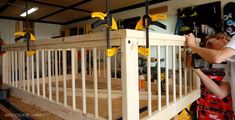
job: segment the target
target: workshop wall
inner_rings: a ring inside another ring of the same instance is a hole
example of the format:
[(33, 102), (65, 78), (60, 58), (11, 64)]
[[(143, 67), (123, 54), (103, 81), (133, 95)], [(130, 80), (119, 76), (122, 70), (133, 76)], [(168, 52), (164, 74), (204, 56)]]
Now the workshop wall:
[[(48, 39), (55, 36), (59, 36), (60, 35), (61, 25), (50, 24), (44, 23), (35, 23), (35, 29), (34, 29), (36, 37), (37, 37), (37, 40)], [(14, 37), (16, 22), (15, 20), (10, 20), (0, 19), (0, 36), (2, 39), (7, 41), (7, 43), (14, 43), (15, 41), (14, 42), (15, 37)]]
[[(177, 14), (177, 9), (184, 7), (188, 7), (193, 5), (197, 5), (209, 3), (219, 1), (221, 1), (221, 5), (222, 11), (224, 6), (224, 5), (229, 2), (233, 2), (234, 0), (196, 0), (171, 0), (169, 1), (160, 3), (153, 5), (150, 6), (149, 9), (154, 8), (155, 8), (167, 5), (168, 7), (168, 12), (163, 14), (169, 15), (168, 16), (168, 18), (169, 19), (160, 21), (161, 22), (166, 25), (167, 25), (167, 30), (164, 30), (160, 28), (154, 26), (152, 27), (154, 31), (161, 33), (175, 34), (174, 33), (175, 28), (176, 24)], [(130, 18), (144, 15), (144, 7), (140, 7), (142, 8), (138, 8), (121, 12), (113, 14), (113, 15), (116, 20)], [(94, 20), (85, 20), (87, 21), (82, 21), (64, 26), (62, 27), (67, 28), (72, 28), (72, 27), (86, 24), (90, 24), (96, 21)], [(93, 32), (102, 31), (103, 29), (103, 27), (99, 27), (95, 29), (94, 28)], [(222, 12), (223, 14), (223, 11)]]
[[(221, 1), (221, 10), (223, 10), (223, 8), (226, 3), (234, 1), (234, 0), (192, 0), (170, 0), (170, 1), (159, 3), (154, 5), (150, 5), (149, 9), (155, 8), (168, 5), (168, 11), (165, 13), (164, 14), (168, 15), (168, 19), (166, 20), (161, 20), (159, 21), (167, 26), (167, 30), (165, 30), (155, 26), (151, 26), (151, 30), (149, 31), (152, 31), (160, 33), (174, 34), (175, 30), (176, 23), (177, 17), (177, 9), (194, 5), (198, 5), (205, 4), (218, 1)], [(128, 10), (121, 12), (113, 14), (114, 17), (117, 22), (120, 19), (125, 19), (139, 16), (143, 16), (145, 12), (145, 8), (143, 7), (139, 8), (133, 9), (132, 10)], [(95, 22), (97, 20), (92, 19), (90, 20), (88, 20), (75, 23), (64, 26), (62, 27), (67, 28), (73, 28), (71, 27), (87, 24), (91, 24)], [(94, 29), (93, 32), (96, 32), (105, 30), (103, 26), (101, 26)], [(161, 48), (161, 58), (164, 57), (165, 53), (164, 48)], [(172, 61), (170, 60), (169, 63), (169, 69), (172, 69)], [(156, 57), (157, 56), (155, 52), (151, 52), (151, 56), (154, 57)], [(152, 46), (151, 51), (157, 51), (157, 48)], [(172, 53), (170, 49), (169, 56), (169, 60), (172, 56)], [(166, 65), (163, 63), (160, 65), (164, 67)], [(153, 66), (157, 63), (153, 62), (152, 65)]]
[(15, 25), (15, 21), (13, 20), (8, 20), (0, 19), (0, 38), (7, 41), (7, 43), (14, 43), (14, 39)]
[(50, 24), (44, 23), (35, 23), (35, 34), (38, 40), (45, 40), (55, 36), (59, 36), (60, 35), (61, 25)]

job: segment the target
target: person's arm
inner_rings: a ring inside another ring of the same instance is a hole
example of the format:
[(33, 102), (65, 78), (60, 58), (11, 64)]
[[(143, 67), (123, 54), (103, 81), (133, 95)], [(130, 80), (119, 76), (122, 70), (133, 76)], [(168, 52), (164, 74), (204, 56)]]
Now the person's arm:
[(228, 58), (234, 55), (235, 55), (235, 50), (230, 48), (224, 48), (220, 50), (216, 50), (212, 49), (203, 48), (195, 46), (191, 46), (190, 48), (199, 55), (206, 60), (211, 63), (220, 63), (224, 61)]
[(199, 69), (195, 69), (194, 71), (198, 74), (201, 79), (202, 83), (203, 82), (207, 89), (208, 89), (215, 95), (221, 99), (225, 97), (230, 94), (230, 89), (231, 91), (230, 84), (227, 82), (222, 82), (220, 86), (218, 85), (206, 75)]
[(199, 55), (206, 60), (211, 63), (220, 63), (227, 59), (228, 58), (234, 55), (235, 55), (235, 50), (231, 48), (224, 48), (220, 50), (216, 50), (212, 49), (202, 48), (198, 46), (197, 47), (196, 40), (193, 34), (192, 33), (188, 35), (185, 35), (186, 39), (186, 45), (192, 49), (192, 51), (196, 52)]

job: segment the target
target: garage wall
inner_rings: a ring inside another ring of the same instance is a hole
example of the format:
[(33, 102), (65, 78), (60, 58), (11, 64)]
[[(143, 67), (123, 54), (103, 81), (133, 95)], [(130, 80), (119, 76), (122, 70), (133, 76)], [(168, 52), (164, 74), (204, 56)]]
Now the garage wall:
[[(60, 34), (61, 25), (48, 24), (44, 23), (35, 23), (35, 34), (37, 38), (37, 40), (48, 39), (54, 36), (59, 36)], [(0, 37), (4, 40), (6, 40), (8, 44), (15, 43), (14, 39), (15, 39), (14, 35), (15, 31), (15, 20), (10, 20), (0, 19)], [(2, 67), (2, 57), (0, 57), (0, 77), (2, 73), (1, 65)]]
[(9, 43), (13, 43), (14, 41), (15, 24), (15, 21), (13, 20), (6, 20), (0, 19), (0, 38), (2, 38), (2, 39), (7, 41)]
[(60, 35), (61, 25), (50, 24), (42, 23), (35, 23), (35, 34), (37, 38), (37, 40), (45, 40), (55, 36), (59, 36)]
[[(44, 23), (35, 23), (35, 34), (37, 38), (37, 40), (48, 39), (55, 36), (59, 36), (60, 35), (61, 25), (50, 24)], [(9, 43), (13, 43), (15, 42), (14, 40), (15, 26), (15, 22), (17, 21), (13, 20), (10, 20), (0, 19), (0, 37), (5, 40)]]

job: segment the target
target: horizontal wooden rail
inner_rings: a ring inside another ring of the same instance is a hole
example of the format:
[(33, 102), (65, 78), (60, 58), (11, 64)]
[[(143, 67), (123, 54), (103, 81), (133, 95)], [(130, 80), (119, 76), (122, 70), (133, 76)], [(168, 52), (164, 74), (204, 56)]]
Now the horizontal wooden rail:
[[(83, 35), (79, 35), (75, 36), (58, 38), (42, 40), (33, 42), (31, 43), (30, 44), (31, 49), (66, 49), (75, 48), (88, 47), (92, 48), (96, 47), (96, 48), (100, 47), (104, 47), (105, 49), (106, 41), (106, 37), (104, 32), (99, 32), (97, 33), (87, 34)], [(110, 37), (111, 35), (111, 46), (119, 46), (121, 45), (121, 41), (119, 40), (123, 40), (127, 38), (131, 39), (135, 39), (139, 41), (138, 44), (141, 45), (145, 45), (145, 35), (143, 31), (127, 30), (120, 30), (116, 31), (112, 31)], [(151, 38), (150, 44), (155, 45), (184, 45), (185, 39), (184, 37), (180, 36), (173, 35), (163, 34), (152, 32), (150, 32), (150, 40)], [(4, 45), (2, 49), (5, 50), (27, 50), (27, 46), (26, 43), (20, 43), (20, 42), (16, 44)]]

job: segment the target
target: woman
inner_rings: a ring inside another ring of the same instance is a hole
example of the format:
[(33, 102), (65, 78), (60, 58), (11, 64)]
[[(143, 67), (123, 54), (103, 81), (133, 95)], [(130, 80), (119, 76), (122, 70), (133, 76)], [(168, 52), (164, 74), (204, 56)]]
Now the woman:
[(209, 48), (202, 48), (198, 46), (197, 47), (196, 40), (193, 34), (192, 33), (190, 34), (185, 36), (186, 38), (186, 44), (191, 50), (195, 52), (210, 63), (220, 63), (226, 60), (227, 58), (227, 63), (225, 73), (226, 71), (226, 74), (222, 81), (222, 85), (218, 85), (206, 75), (199, 69), (195, 69), (195, 71), (199, 76), (206, 87), (214, 94), (219, 98), (223, 98), (230, 94), (232, 95), (233, 101), (233, 109), (235, 112), (235, 35), (231, 40), (224, 34), (218, 34), (212, 35), (207, 38), (207, 42), (206, 46)]

